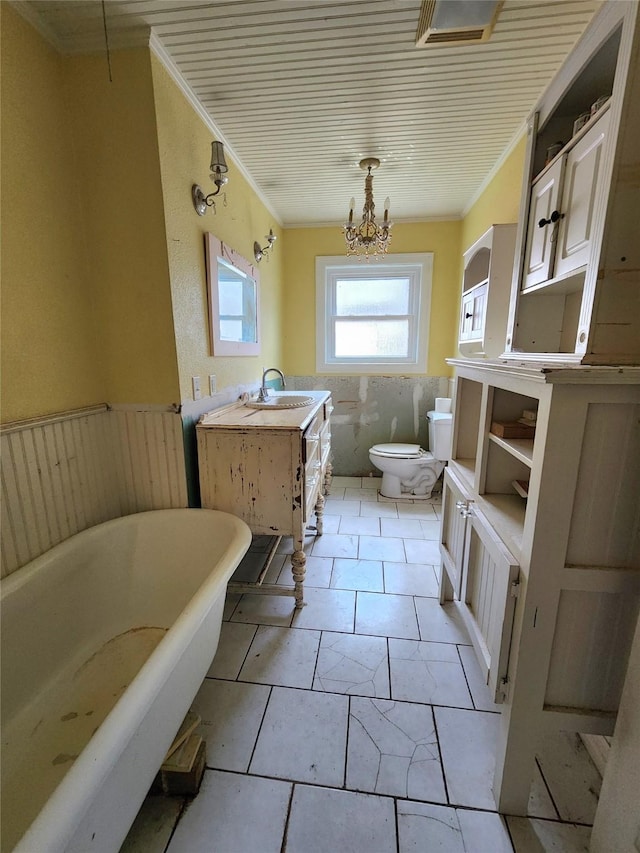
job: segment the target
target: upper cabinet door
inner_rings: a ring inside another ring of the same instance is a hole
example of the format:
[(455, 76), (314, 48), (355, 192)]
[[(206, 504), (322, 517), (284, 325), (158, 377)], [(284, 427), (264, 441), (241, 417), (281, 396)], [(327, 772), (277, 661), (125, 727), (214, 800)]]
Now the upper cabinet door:
[(459, 341), (480, 340), (483, 338), (486, 305), (487, 285), (481, 284), (463, 295), (462, 300)]
[(527, 247), (522, 287), (524, 289), (548, 280), (552, 275), (556, 241), (556, 230), (560, 220), (554, 217), (554, 212), (558, 212), (558, 207), (565, 157), (562, 157), (532, 185), (528, 222)]
[(604, 144), (609, 124), (610, 111), (607, 111), (590, 130), (568, 153), (562, 192), (561, 212), (565, 214), (560, 224), (555, 264), (555, 275), (561, 275), (572, 271), (588, 263), (594, 223), (594, 211), (596, 192), (602, 167), (602, 157)]

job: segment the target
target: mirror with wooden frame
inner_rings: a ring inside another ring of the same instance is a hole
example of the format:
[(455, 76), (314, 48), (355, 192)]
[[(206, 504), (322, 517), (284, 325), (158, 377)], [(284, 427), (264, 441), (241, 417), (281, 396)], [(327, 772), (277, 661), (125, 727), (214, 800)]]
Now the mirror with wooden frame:
[(259, 303), (259, 274), (257, 268), (238, 253), (209, 232), (205, 237), (207, 284), (211, 352), (215, 356), (251, 356), (260, 354)]

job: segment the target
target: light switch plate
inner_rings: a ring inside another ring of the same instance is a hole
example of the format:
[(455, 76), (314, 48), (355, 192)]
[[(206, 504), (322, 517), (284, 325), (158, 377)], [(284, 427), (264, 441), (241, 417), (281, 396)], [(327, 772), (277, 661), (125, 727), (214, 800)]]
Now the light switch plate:
[(212, 397), (217, 391), (217, 380), (215, 374), (209, 374), (209, 393)]
[(202, 395), (201, 394), (201, 387), (200, 376), (192, 376), (193, 396), (193, 400), (200, 400)]

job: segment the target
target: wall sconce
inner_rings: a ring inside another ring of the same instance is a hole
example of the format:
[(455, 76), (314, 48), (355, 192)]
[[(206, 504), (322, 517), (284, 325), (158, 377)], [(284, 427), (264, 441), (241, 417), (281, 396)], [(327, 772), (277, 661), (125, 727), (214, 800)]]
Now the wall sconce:
[(226, 174), (228, 167), (225, 160), (223, 143), (219, 141), (213, 141), (212, 146), (210, 169), (211, 171), (210, 177), (218, 189), (206, 196), (198, 184), (192, 185), (192, 198), (195, 210), (201, 217), (206, 213), (207, 207), (213, 207), (215, 213), (215, 205), (214, 196), (218, 195), (222, 188), (228, 181)]
[(270, 229), (269, 234), (264, 238), (268, 241), (268, 245), (262, 248), (258, 242), (254, 242), (254, 255), (256, 262), (260, 262), (267, 252), (272, 249), (275, 242), (277, 238), (273, 233), (272, 229)]

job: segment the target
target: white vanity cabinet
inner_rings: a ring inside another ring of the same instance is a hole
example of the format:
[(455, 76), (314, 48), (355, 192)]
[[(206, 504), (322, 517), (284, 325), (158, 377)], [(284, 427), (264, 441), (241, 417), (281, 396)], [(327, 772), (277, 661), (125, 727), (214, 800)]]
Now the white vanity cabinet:
[[(480, 664), (496, 701), (503, 702), (494, 791), (500, 812), (526, 815), (535, 751), (546, 730), (562, 729), (584, 733), (612, 734), (640, 603), (640, 368), (519, 366), (496, 362), (452, 360), (456, 373), (452, 452), (445, 474), (443, 494), (441, 601), (452, 598), (466, 623)], [(518, 420), (524, 410), (537, 413), (534, 437), (511, 438), (496, 434)]]
[[(640, 188), (635, 177), (640, 169), (640, 32), (638, 3), (606, 0), (541, 99), (528, 124), (528, 135), (515, 262), (513, 271), (504, 358), (517, 361), (574, 364), (640, 364), (640, 244), (637, 235), (640, 212)], [(593, 111), (583, 127), (573, 129), (578, 114)], [(564, 147), (547, 163), (547, 154), (559, 141)]]
[(503, 352), (505, 343), (508, 309), (516, 235), (516, 224), (497, 224), (488, 229), (463, 255), (464, 268), (462, 282), (461, 312), (459, 330), (459, 351), (466, 356), (496, 358)]
[(293, 588), (264, 584), (253, 591), (295, 595), (297, 608), (302, 606), (306, 557), (304, 551), (305, 531), (315, 512), (317, 536), (322, 534), (324, 495), (330, 485), (331, 471), (330, 453), (331, 447), (330, 415), (333, 408), (329, 391), (308, 391), (306, 395), (314, 398), (314, 404), (305, 407), (275, 410), (253, 409), (238, 403), (204, 415), (196, 427), (201, 498), (203, 508), (223, 510), (242, 518), (256, 535), (293, 536), (294, 552), (291, 560), (294, 584)]

